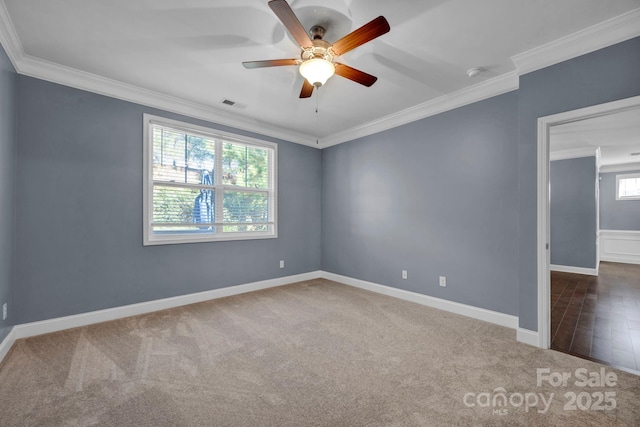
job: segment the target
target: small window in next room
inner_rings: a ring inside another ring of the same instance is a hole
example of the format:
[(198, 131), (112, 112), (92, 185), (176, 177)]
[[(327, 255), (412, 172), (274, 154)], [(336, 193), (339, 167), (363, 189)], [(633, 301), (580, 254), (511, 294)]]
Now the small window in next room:
[(277, 195), (276, 191), (277, 175), (277, 145), (273, 143), (145, 114), (144, 119), (144, 175), (143, 179), (144, 245), (170, 244), (215, 241), (272, 238), (277, 237)]
[(640, 172), (635, 174), (616, 175), (616, 200), (640, 200)]

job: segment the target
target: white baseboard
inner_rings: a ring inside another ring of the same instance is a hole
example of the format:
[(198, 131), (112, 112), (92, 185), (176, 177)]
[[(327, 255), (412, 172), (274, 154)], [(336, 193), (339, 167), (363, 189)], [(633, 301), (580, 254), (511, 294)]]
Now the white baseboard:
[(454, 313), (514, 329), (518, 328), (519, 320), (517, 316), (510, 315), (451, 301), (391, 287), (336, 274), (328, 272), (322, 271), (320, 277), (330, 280), (393, 297)]
[(15, 334), (15, 327), (13, 327), (9, 333), (0, 344), (0, 364), (4, 358), (8, 353), (16, 339)]
[(302, 281), (316, 279), (321, 277), (320, 270), (307, 273), (277, 278), (256, 282), (173, 297), (95, 311), (74, 315), (40, 321), (17, 325), (13, 329), (15, 339), (24, 338), (63, 330), (123, 318), (157, 311), (244, 293), (285, 285)]
[(614, 230), (599, 230), (599, 240), (600, 260), (612, 262), (632, 264), (640, 264), (640, 231)]
[(217, 289), (101, 310), (18, 325), (14, 326), (11, 331), (0, 344), (0, 363), (9, 351), (15, 340), (43, 334), (157, 311), (244, 293), (320, 278), (336, 281), (344, 284), (461, 315), (517, 330), (517, 337), (518, 341), (537, 346), (538, 333), (518, 328), (518, 317), (498, 312), (391, 287), (323, 271), (315, 271), (307, 273)]
[(541, 347), (541, 344), (539, 342), (539, 334), (537, 331), (533, 331), (521, 328), (518, 328), (516, 333), (517, 341), (523, 343), (531, 345), (537, 347)]
[(587, 275), (598, 276), (598, 270), (594, 268), (588, 268), (569, 266), (558, 265), (550, 264), (550, 270), (552, 271), (572, 273), (579, 274)]
[(631, 264), (635, 264), (640, 265), (640, 260), (636, 259), (629, 258), (617, 256), (612, 256), (604, 255), (606, 256), (601, 256), (601, 261), (617, 263)]

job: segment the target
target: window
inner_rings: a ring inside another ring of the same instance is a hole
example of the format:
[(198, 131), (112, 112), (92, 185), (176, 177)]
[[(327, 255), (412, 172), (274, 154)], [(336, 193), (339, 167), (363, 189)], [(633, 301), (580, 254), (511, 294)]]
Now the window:
[(640, 173), (634, 174), (616, 175), (616, 200), (640, 200)]
[(276, 191), (277, 175), (277, 144), (144, 114), (144, 245), (269, 238), (277, 238), (277, 195)]

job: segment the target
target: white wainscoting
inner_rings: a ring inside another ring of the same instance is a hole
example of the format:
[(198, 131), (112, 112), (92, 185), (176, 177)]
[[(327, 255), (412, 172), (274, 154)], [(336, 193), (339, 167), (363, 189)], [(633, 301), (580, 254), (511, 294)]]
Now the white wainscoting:
[(640, 231), (614, 230), (600, 230), (599, 235), (599, 242), (600, 260), (613, 262), (635, 264), (640, 264)]

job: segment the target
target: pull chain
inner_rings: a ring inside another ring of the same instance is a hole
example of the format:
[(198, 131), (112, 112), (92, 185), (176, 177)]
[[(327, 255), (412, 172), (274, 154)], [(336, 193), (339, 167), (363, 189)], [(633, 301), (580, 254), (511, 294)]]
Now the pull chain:
[(318, 114), (319, 96), (320, 89), (319, 86), (316, 90), (316, 107), (315, 111), (316, 117), (316, 144), (319, 145), (319, 118)]

